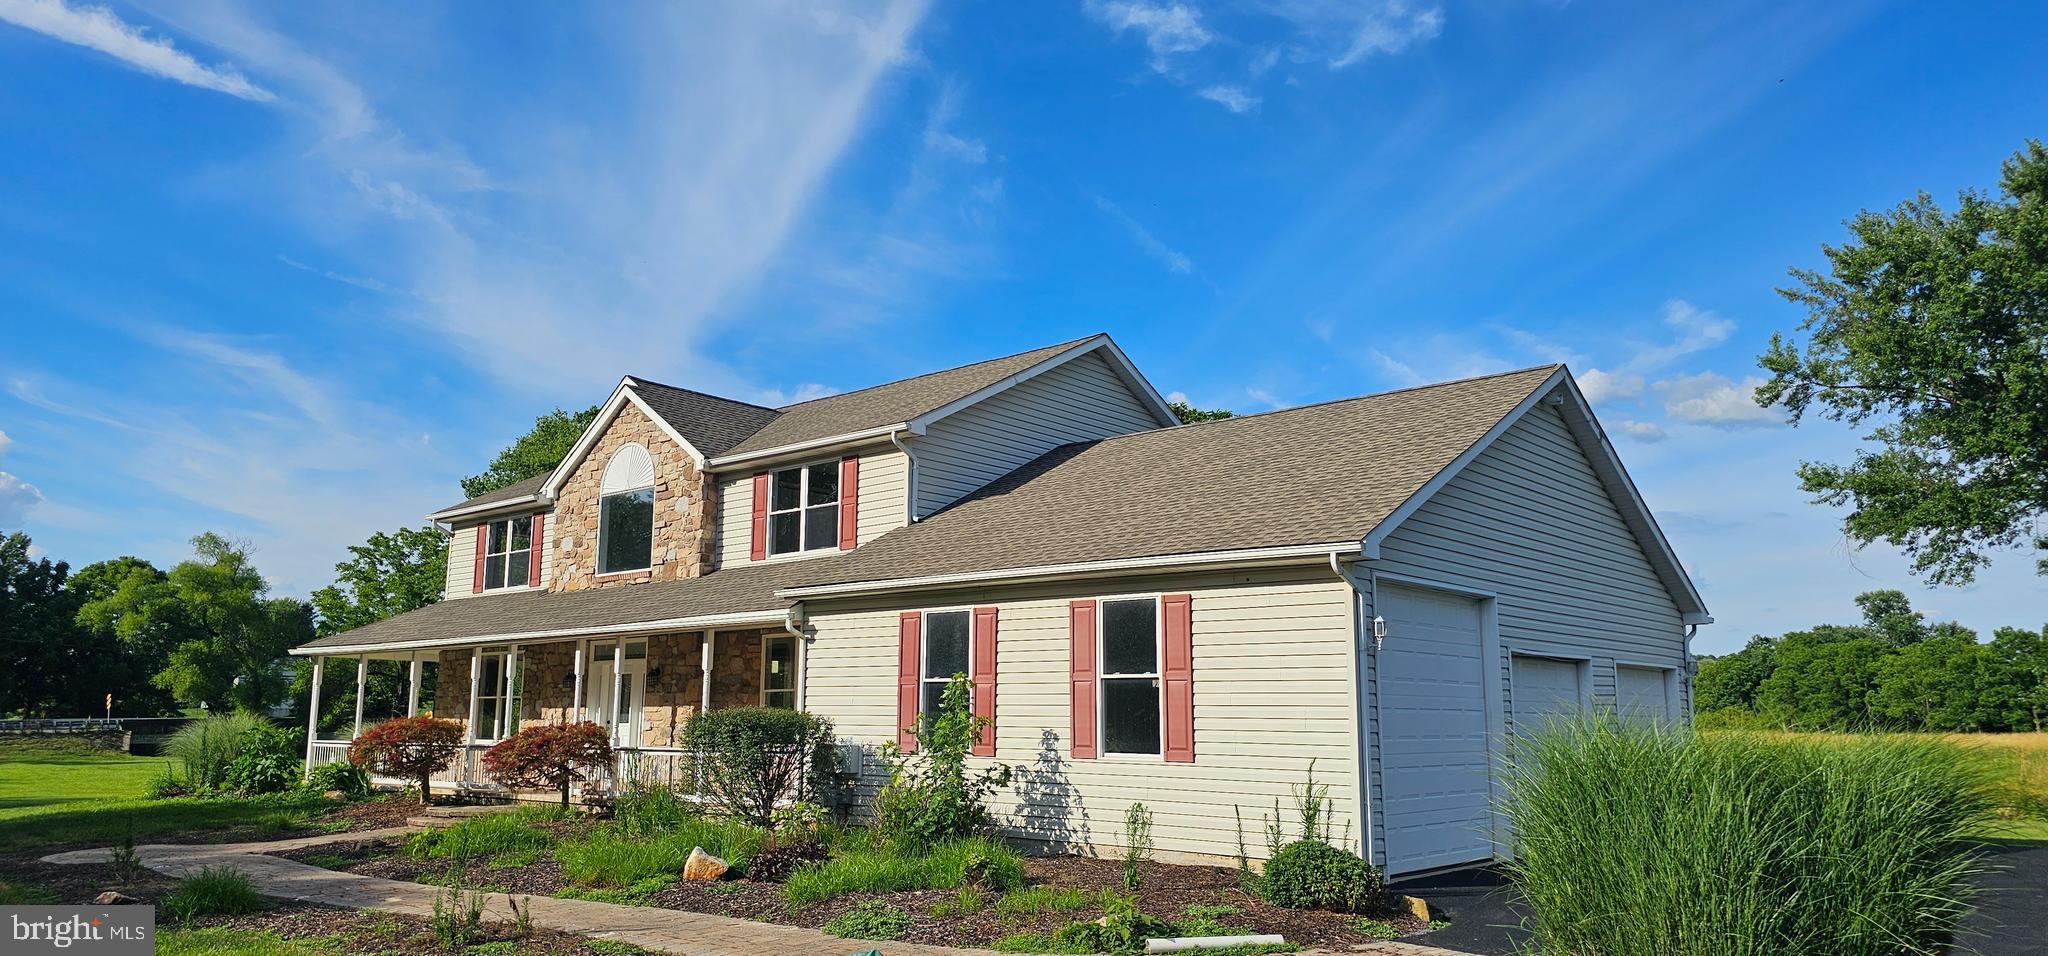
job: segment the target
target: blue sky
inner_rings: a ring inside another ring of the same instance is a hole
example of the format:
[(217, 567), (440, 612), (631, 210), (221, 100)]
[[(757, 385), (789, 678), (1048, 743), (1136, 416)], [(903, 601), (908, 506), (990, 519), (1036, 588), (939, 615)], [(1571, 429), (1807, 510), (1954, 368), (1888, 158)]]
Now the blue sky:
[(0, 528), (24, 526), (46, 553), (80, 564), (129, 552), (170, 563), (202, 529), (245, 536), (281, 591), (300, 594), (327, 582), (346, 545), (460, 498), (456, 484), (548, 407), (591, 405), (628, 372), (766, 403), (841, 390), (1097, 331), (1110, 331), (1163, 391), (1246, 412), (1557, 360), (1568, 360), (1719, 619), (1696, 647), (1724, 651), (1750, 635), (1852, 616), (1855, 592), (1903, 586), (1930, 612), (1980, 627), (2048, 620), (2030, 555), (2009, 555), (1969, 589), (1923, 590), (1889, 548), (1854, 549), (1796, 486), (1798, 460), (1849, 456), (1855, 436), (1825, 423), (1788, 428), (1743, 399), (1757, 352), (1803, 316), (1773, 293), (1790, 265), (1812, 266), (1855, 210), (1993, 184), (1999, 160), (2048, 128), (2048, 11), (2035, 4), (1102, 0), (1037, 3), (672, 4), (262, 5), (220, 0), (90, 6), (70, 0), (0, 0)]

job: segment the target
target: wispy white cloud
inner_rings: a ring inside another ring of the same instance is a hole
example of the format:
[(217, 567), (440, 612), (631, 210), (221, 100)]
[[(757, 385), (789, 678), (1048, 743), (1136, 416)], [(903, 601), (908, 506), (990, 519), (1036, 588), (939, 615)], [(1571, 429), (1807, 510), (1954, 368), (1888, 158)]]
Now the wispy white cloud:
[(1170, 247), (1115, 203), (1100, 195), (1095, 195), (1094, 201), (1099, 210), (1113, 222), (1122, 227), (1139, 248), (1166, 267), (1169, 271), (1178, 274), (1187, 274), (1193, 271), (1194, 265), (1188, 256)]
[(1444, 21), (1442, 11), (1435, 7), (1416, 8), (1397, 0), (1391, 0), (1375, 10), (1368, 4), (1360, 22), (1356, 24), (1350, 43), (1337, 55), (1328, 61), (1332, 69), (1341, 69), (1375, 55), (1399, 53), (1416, 43), (1433, 39), (1441, 33)]
[(1653, 422), (1643, 421), (1625, 416), (1617, 416), (1609, 420), (1608, 424), (1626, 436), (1642, 442), (1660, 442), (1665, 436), (1662, 427)]
[(1260, 97), (1248, 93), (1236, 86), (1219, 84), (1206, 87), (1198, 91), (1197, 95), (1217, 103), (1234, 113), (1244, 113), (1257, 108), (1261, 102)]
[(125, 22), (105, 7), (68, 5), (61, 0), (0, 0), (0, 20), (70, 43), (106, 54), (139, 71), (196, 87), (212, 90), (255, 102), (269, 102), (275, 98), (271, 92), (253, 83), (231, 66), (206, 66), (178, 48), (167, 38), (148, 36), (143, 28)]
[[(36, 487), (5, 471), (0, 471), (0, 531), (21, 527), (27, 514), (41, 503), (44, 497)], [(6, 454), (13, 442), (5, 432), (0, 432), (0, 464), (4, 464)]]
[(1396, 54), (1439, 36), (1445, 23), (1441, 6), (1404, 0), (1265, 0), (1259, 5), (1268, 13), (1290, 22), (1298, 35), (1290, 42), (1290, 58), (1298, 62), (1322, 62), (1331, 70), (1342, 70), (1377, 55)]
[(947, 83), (942, 88), (937, 102), (928, 116), (923, 138), (925, 147), (977, 166), (988, 160), (987, 146), (982, 140), (964, 136), (950, 129), (959, 117), (961, 94), (956, 84)]
[(1635, 398), (1641, 395), (1646, 385), (1643, 376), (1624, 372), (1610, 372), (1595, 368), (1590, 368), (1577, 378), (1578, 384), (1589, 402), (1600, 404), (1619, 399)]
[(1618, 365), (1607, 368), (1587, 367), (1578, 376), (1579, 384), (1590, 402), (1602, 404), (1638, 398), (1644, 394), (1648, 376), (1662, 372), (1681, 360), (1725, 343), (1736, 328), (1736, 323), (1711, 310), (1703, 309), (1683, 299), (1671, 299), (1661, 307), (1661, 323), (1673, 334), (1664, 341), (1635, 344)]
[(1750, 376), (1738, 383), (1714, 372), (1704, 372), (1693, 375), (1680, 376), (1655, 384), (1666, 411), (1673, 418), (1692, 423), (1728, 426), (1777, 424), (1783, 422), (1777, 413), (1757, 405), (1752, 397), (1756, 389), (1765, 382), (1761, 377)]
[(1150, 52), (1152, 68), (1162, 73), (1171, 72), (1173, 56), (1199, 50), (1211, 43), (1216, 37), (1204, 24), (1199, 9), (1180, 3), (1156, 3), (1143, 0), (1089, 0), (1084, 9), (1119, 34), (1129, 31), (1139, 33)]

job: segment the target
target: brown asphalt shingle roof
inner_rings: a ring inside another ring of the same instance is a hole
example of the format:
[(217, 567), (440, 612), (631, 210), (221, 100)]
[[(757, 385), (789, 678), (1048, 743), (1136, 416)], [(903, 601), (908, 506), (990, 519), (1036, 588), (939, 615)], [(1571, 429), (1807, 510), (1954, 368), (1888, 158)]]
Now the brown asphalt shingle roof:
[(1552, 366), (1062, 446), (917, 524), (887, 534), (833, 564), (816, 568), (804, 586), (896, 579), (1107, 560), (1360, 540), (1508, 414), (1560, 367)]
[(307, 649), (369, 645), (400, 645), (429, 641), (453, 642), (501, 635), (630, 625), (664, 620), (781, 609), (788, 604), (775, 596), (777, 590), (798, 585), (826, 565), (844, 559), (839, 555), (722, 570), (699, 578), (566, 592), (528, 591), (446, 600), (349, 631), (323, 637), (301, 646)]
[(539, 631), (617, 626), (671, 619), (784, 608), (779, 592), (793, 588), (1120, 559), (1360, 540), (1475, 443), (1560, 368), (1555, 365), (1059, 447), (918, 524), (890, 532), (850, 554), (720, 570), (696, 579), (573, 592), (527, 592), (447, 601), (305, 645), (310, 648), (460, 640)]
[[(741, 454), (839, 436), (912, 419), (999, 382), (1097, 336), (1090, 336), (1041, 348), (773, 409), (638, 378), (632, 387), (648, 406), (707, 458)], [(540, 488), (545, 475), (447, 507), (444, 511), (524, 498)]]

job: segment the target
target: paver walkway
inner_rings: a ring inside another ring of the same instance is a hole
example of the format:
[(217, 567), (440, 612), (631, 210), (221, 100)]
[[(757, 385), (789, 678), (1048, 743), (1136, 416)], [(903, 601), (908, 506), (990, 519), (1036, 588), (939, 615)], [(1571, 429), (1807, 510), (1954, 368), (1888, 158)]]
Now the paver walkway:
[[(681, 956), (844, 956), (870, 948), (880, 948), (886, 956), (989, 956), (989, 951), (890, 942), (868, 943), (834, 938), (814, 930), (676, 910), (522, 895), (518, 901), (536, 927), (621, 942)], [(293, 901), (429, 917), (438, 888), (326, 869), (266, 854), (334, 843), (374, 840), (401, 835), (413, 828), (404, 827), (255, 843), (200, 845), (146, 845), (135, 848), (142, 866), (166, 875), (182, 878), (206, 867), (231, 866), (247, 875), (261, 895)], [(1394, 942), (1369, 944), (1347, 951), (1385, 956), (1463, 956), (1451, 951)], [(62, 865), (109, 862), (110, 849), (93, 849), (44, 856), (43, 861)], [(515, 917), (507, 894), (479, 893), (485, 902), (485, 920), (511, 922)]]

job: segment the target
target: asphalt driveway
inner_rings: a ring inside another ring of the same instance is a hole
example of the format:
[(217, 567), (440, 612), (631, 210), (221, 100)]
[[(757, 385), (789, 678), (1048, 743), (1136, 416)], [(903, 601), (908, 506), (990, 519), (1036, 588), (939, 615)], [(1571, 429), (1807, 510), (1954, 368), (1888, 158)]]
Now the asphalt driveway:
[[(2048, 956), (2048, 842), (1996, 843), (1989, 847), (1991, 869), (1980, 879), (1975, 911), (1965, 920), (1952, 953), (1956, 956)], [(1482, 868), (1399, 882), (1394, 888), (1429, 901), (1433, 916), (1452, 922), (1444, 929), (1408, 939), (1413, 942), (1485, 956), (1515, 956), (1528, 946), (1529, 934), (1522, 928), (1526, 913), (1515, 891), (1495, 869)]]

